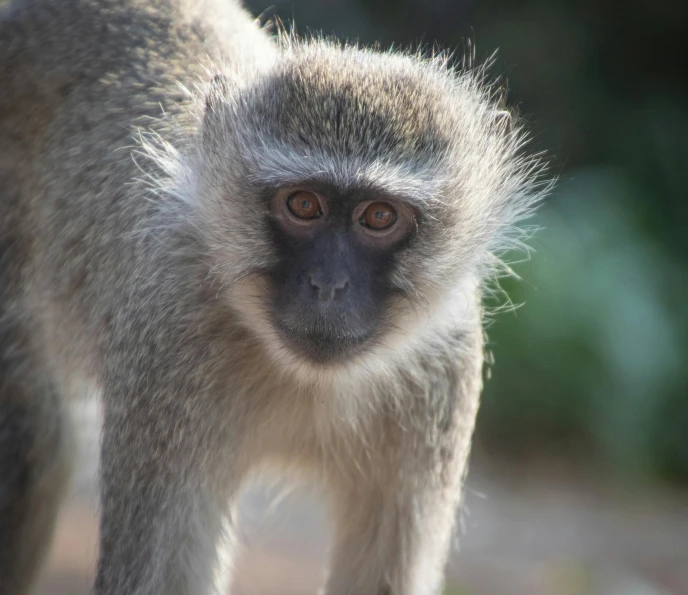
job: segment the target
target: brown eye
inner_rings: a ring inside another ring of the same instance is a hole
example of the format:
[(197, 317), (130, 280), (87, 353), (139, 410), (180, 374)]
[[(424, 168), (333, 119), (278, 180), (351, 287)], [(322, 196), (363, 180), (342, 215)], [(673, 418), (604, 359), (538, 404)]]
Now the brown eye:
[(297, 218), (306, 220), (318, 218), (322, 215), (322, 211), (320, 203), (317, 196), (310, 192), (300, 191), (291, 195), (287, 201), (287, 205), (290, 212)]
[(384, 230), (392, 226), (397, 221), (397, 214), (390, 204), (380, 202), (376, 202), (369, 205), (363, 213), (359, 221), (363, 225), (369, 229), (379, 231)]

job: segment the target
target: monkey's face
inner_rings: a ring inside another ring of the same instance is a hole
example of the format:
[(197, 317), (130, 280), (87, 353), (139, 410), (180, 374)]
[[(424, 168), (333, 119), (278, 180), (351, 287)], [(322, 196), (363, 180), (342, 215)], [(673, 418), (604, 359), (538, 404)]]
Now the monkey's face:
[(492, 251), (530, 204), (533, 163), (517, 157), (522, 137), (511, 132), (486, 89), (470, 75), (457, 75), (436, 63), (405, 56), (379, 55), (316, 44), (285, 50), (277, 64), (247, 81), (216, 78), (207, 97), (198, 170), (190, 177), (201, 217), (199, 225), (212, 259), (213, 272), (241, 321), (278, 361), (294, 371), (315, 370), (317, 377), (324, 367), (347, 373), (359, 362), (369, 368), (374, 356), (378, 371), (405, 349), (478, 326), (479, 283), (493, 262)]
[(399, 199), (360, 189), (347, 192), (339, 190), (333, 185), (311, 183), (277, 191), (269, 200), (269, 225), (279, 258), (268, 274), (271, 287), (270, 317), (282, 340), (295, 351), (314, 362), (326, 362), (354, 356), (360, 347), (377, 336), (385, 305), (396, 290), (390, 279), (396, 253), (408, 244), (411, 235), (417, 227), (417, 215), (412, 206)]

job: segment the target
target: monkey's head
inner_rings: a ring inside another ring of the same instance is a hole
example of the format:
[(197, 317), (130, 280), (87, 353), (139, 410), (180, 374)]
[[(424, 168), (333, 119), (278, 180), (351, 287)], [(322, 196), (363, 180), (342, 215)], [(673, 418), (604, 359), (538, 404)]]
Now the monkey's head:
[(274, 355), (299, 365), (345, 367), (365, 353), (392, 354), (422, 337), (476, 327), (480, 284), (514, 225), (534, 201), (535, 162), (520, 156), (521, 135), (476, 73), (451, 71), (443, 61), (403, 55), (385, 54), (317, 42), (287, 45), (272, 64), (249, 77), (217, 76), (208, 91), (192, 191), (216, 280), (227, 291), (245, 326), (263, 339)]

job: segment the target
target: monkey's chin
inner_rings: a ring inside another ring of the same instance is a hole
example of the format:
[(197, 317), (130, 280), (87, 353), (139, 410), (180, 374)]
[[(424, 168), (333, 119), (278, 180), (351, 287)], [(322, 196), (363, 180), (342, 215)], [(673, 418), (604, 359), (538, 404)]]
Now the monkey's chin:
[(302, 358), (312, 364), (325, 366), (330, 365), (344, 364), (360, 356), (362, 351), (373, 335), (372, 332), (353, 335), (342, 335), (298, 332), (293, 329), (278, 327), (279, 334), (286, 347), (296, 353), (298, 357)]

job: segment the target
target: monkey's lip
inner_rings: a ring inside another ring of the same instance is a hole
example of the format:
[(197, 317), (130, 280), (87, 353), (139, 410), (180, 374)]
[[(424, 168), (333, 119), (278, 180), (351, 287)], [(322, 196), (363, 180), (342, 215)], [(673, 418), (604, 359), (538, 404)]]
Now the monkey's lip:
[(360, 349), (356, 350), (373, 336), (373, 331), (368, 331), (357, 333), (338, 333), (334, 331), (320, 332), (305, 328), (299, 328), (281, 324), (277, 326), (283, 339), (287, 345), (301, 355), (316, 363), (327, 363), (345, 360), (360, 353)]

